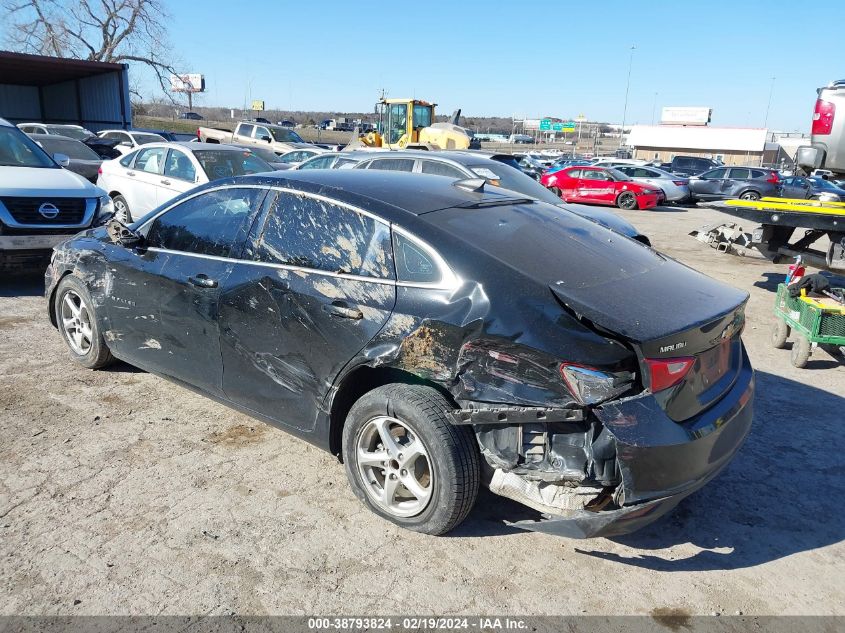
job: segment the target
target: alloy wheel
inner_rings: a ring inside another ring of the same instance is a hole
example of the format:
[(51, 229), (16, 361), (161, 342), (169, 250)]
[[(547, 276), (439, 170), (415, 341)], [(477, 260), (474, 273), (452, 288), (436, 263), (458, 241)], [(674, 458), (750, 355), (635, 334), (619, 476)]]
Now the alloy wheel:
[(61, 325), (71, 348), (76, 354), (83, 355), (87, 354), (91, 348), (93, 337), (90, 312), (79, 294), (72, 290), (68, 290), (63, 297), (61, 307)]
[(434, 475), (426, 448), (421, 438), (409, 424), (391, 416), (376, 416), (363, 425), (358, 435), (355, 448), (355, 462), (365, 490), (372, 501), (389, 513), (398, 517), (410, 517), (418, 515), (427, 507), (434, 489)]
[(636, 200), (633, 194), (627, 192), (620, 195), (618, 204), (620, 208), (627, 210), (633, 210), (636, 206)]
[(114, 218), (120, 222), (124, 224), (129, 223), (128, 207), (122, 199), (115, 199), (114, 202)]

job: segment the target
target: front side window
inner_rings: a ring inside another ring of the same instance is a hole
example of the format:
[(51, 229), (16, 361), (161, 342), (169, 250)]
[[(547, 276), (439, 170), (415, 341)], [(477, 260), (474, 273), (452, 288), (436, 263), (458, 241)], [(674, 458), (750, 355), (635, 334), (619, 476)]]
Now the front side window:
[(304, 143), (305, 141), (295, 132), (289, 129), (283, 128), (271, 128), (270, 131), (274, 140), (278, 142), (289, 143)]
[(140, 171), (157, 174), (162, 173), (164, 160), (167, 149), (158, 147), (156, 148), (150, 148), (139, 151), (134, 167)]
[(150, 246), (189, 253), (225, 257), (233, 256), (235, 247), (244, 237), (249, 228), (253, 216), (265, 194), (265, 190), (256, 188), (228, 188), (201, 194), (182, 202), (155, 219), (147, 235), (147, 242)]
[(378, 160), (374, 160), (369, 164), (368, 169), (380, 170), (399, 171), (409, 172), (413, 171), (414, 165), (414, 159), (380, 159)]
[(700, 178), (705, 179), (721, 179), (725, 178), (728, 169), (721, 168), (719, 169), (715, 169), (704, 173), (700, 175)]
[(177, 150), (171, 149), (168, 155), (164, 170), (164, 175), (170, 177), (176, 178), (184, 181), (193, 182), (196, 180), (196, 171), (189, 157), (183, 152)]
[(343, 206), (305, 196), (279, 192), (271, 205), (264, 229), (256, 244), (253, 256), (258, 261), (295, 266), (325, 271), (386, 279), (394, 279), (389, 226)]
[(455, 167), (448, 164), (436, 161), (426, 160), (422, 160), (421, 172), (425, 174), (437, 175), (457, 179), (468, 178), (464, 173)]
[(254, 138), (259, 140), (272, 139), (272, 138), (268, 129), (264, 127), (257, 126), (255, 129)]
[(601, 181), (605, 181), (610, 179), (609, 175), (603, 170), (585, 170), (582, 174), (581, 178), (588, 180)]

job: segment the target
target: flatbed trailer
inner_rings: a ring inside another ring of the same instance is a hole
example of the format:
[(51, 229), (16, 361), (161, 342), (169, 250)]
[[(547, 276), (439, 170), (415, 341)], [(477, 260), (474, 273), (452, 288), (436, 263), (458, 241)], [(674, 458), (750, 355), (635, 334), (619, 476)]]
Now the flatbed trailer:
[[(845, 203), (777, 198), (763, 198), (759, 201), (745, 200), (729, 200), (700, 205), (761, 225), (749, 232), (744, 231), (737, 223), (720, 223), (709, 225), (691, 233), (697, 239), (723, 251), (744, 254), (746, 248), (755, 248), (776, 264), (800, 256), (805, 264), (821, 269), (836, 272), (845, 271)], [(830, 242), (824, 251), (812, 247), (825, 238)]]

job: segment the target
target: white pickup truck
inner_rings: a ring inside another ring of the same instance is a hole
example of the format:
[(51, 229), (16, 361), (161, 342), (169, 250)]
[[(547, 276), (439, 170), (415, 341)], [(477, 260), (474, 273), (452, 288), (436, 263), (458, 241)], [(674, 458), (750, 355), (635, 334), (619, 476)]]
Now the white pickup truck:
[(311, 147), (311, 144), (307, 143), (294, 131), (286, 127), (252, 122), (239, 122), (233, 132), (217, 128), (201, 127), (197, 130), (197, 135), (200, 141), (208, 143), (251, 145), (268, 148), (280, 155), (293, 150)]
[(0, 270), (46, 267), (53, 247), (68, 237), (105, 221), (112, 213), (112, 202), (107, 193), (77, 174), (62, 167), (70, 162), (67, 156), (55, 154), (51, 157), (36, 143), (11, 123), (0, 117)]

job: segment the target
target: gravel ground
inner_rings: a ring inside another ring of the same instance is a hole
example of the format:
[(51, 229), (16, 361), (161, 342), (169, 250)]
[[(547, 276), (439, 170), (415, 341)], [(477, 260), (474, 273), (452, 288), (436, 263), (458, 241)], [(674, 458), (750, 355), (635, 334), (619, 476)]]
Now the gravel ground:
[(748, 441), (728, 470), (656, 524), (627, 537), (578, 541), (512, 530), (501, 523), (515, 505), (484, 492), (469, 519), (451, 535), (438, 538), (403, 531), (367, 512), (348, 488), (342, 466), (333, 457), (283, 433), (158, 378), (122, 364), (96, 373), (73, 365), (45, 316), (39, 277), (0, 277), (0, 614), (308, 614), (312, 613), (681, 614), (845, 614), (845, 528), (842, 523), (845, 365), (819, 350), (806, 370), (793, 369), (787, 351), (772, 350), (768, 343), (774, 289), (786, 270), (761, 259), (720, 254), (687, 236), (689, 231), (715, 219), (713, 210), (669, 208), (623, 214), (652, 238), (657, 248), (711, 275), (751, 292), (745, 340), (758, 375), (755, 423)]

